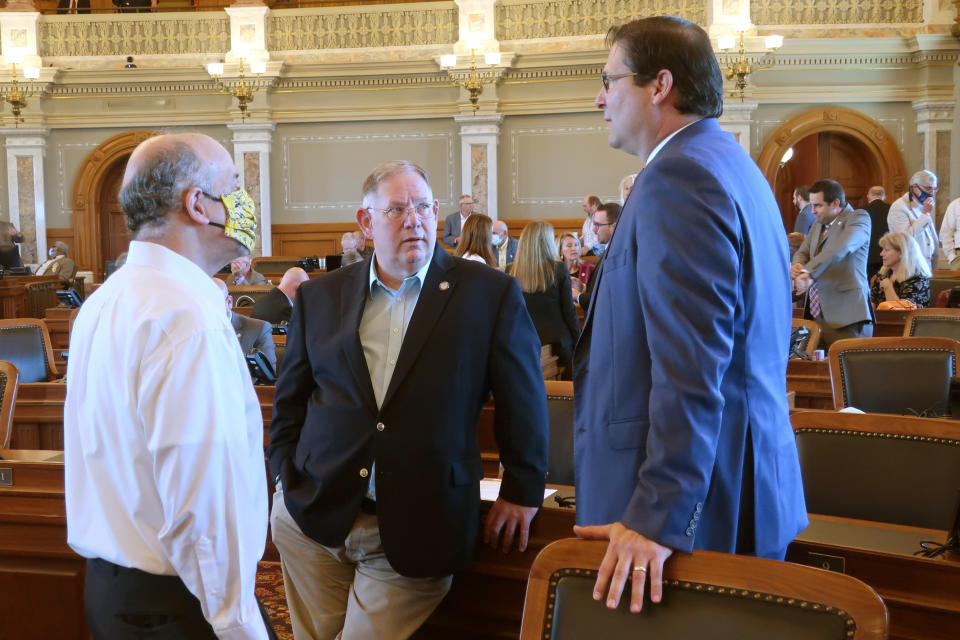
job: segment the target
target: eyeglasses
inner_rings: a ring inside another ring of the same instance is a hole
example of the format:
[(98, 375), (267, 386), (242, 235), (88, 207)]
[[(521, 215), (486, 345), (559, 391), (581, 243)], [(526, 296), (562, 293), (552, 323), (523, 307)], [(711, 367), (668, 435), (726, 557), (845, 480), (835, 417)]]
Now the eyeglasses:
[(366, 207), (370, 211), (379, 212), (389, 219), (394, 221), (399, 219), (404, 218), (412, 211), (421, 220), (425, 221), (435, 218), (435, 213), (433, 204), (428, 202), (422, 202), (411, 206), (396, 206), (383, 209), (379, 209), (371, 207)]
[(598, 229), (602, 227), (609, 226), (614, 224), (616, 223), (598, 223), (594, 221), (592, 224), (595, 229)]
[(609, 75), (604, 72), (602, 72), (600, 76), (601, 82), (603, 86), (604, 91), (609, 91), (612, 80), (613, 81), (623, 78), (637, 75), (637, 73), (633, 72), (621, 74)]

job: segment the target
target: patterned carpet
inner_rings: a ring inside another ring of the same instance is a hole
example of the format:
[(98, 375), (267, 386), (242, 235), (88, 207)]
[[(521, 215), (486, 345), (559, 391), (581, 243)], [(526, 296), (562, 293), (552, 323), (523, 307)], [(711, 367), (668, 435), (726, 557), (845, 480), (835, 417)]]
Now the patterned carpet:
[(261, 561), (258, 566), (256, 593), (267, 611), (279, 640), (293, 640), (293, 634), (291, 628), (286, 600), (280, 563), (278, 562)]

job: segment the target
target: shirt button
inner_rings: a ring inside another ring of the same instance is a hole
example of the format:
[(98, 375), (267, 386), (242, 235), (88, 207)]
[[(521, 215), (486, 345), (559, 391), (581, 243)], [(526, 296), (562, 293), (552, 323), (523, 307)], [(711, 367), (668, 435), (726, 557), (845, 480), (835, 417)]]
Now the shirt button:
[(400, 331), (399, 328), (394, 328), (393, 331), (394, 334), (399, 334)]
[(385, 427), (385, 426), (382, 422), (378, 422), (376, 426), (377, 430), (380, 431), (384, 431)]
[(359, 473), (359, 475), (363, 478), (364, 478), (368, 477), (369, 473), (368, 469), (364, 468), (362, 468)]
[(389, 361), (390, 366), (391, 365), (395, 365), (396, 361), (397, 360), (391, 359)]

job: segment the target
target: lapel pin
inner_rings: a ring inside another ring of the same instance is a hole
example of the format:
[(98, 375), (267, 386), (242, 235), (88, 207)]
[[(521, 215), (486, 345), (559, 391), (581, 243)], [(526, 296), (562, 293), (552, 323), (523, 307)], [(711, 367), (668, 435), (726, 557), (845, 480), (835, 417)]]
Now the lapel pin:
[(449, 289), (450, 285), (448, 281), (441, 281), (443, 282), (439, 283), (439, 288), (441, 291), (445, 291)]

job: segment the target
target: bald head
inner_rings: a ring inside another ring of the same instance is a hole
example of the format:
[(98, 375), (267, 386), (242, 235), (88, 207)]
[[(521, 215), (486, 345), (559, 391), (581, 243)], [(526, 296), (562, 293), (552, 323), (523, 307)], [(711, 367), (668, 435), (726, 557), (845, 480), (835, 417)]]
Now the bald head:
[(883, 200), (885, 197), (885, 188), (881, 185), (875, 185), (870, 188), (867, 195), (867, 201), (868, 203), (878, 199)]
[(232, 158), (218, 142), (206, 135), (195, 133), (157, 135), (148, 139), (139, 145), (130, 156), (125, 171), (119, 195), (120, 203), (126, 214), (127, 225), (134, 239), (152, 236), (166, 229), (171, 221), (168, 213), (183, 210), (185, 192), (195, 186), (206, 192), (214, 192), (213, 184), (225, 169), (232, 166)]
[(297, 290), (301, 284), (310, 278), (307, 274), (301, 267), (292, 267), (285, 272), (278, 287), (290, 300), (294, 299)]

